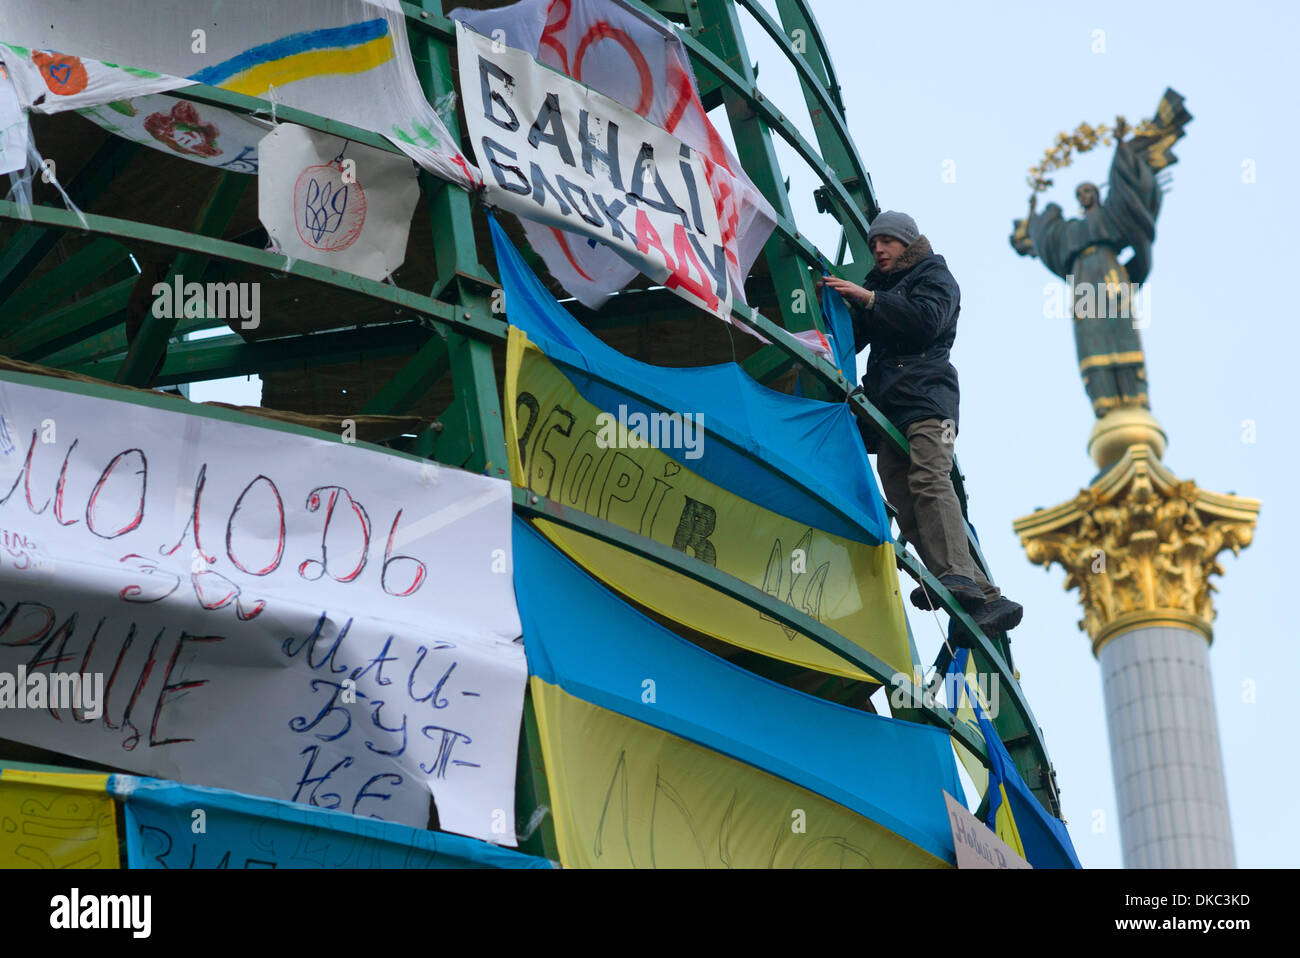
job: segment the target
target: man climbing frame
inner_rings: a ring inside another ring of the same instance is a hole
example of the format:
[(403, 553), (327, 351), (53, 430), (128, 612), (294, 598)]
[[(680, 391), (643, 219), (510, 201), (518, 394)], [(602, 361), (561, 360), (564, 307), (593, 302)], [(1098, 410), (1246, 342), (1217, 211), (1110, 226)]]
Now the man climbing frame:
[[(889, 210), (876, 217), (867, 235), (875, 265), (861, 286), (832, 276), (822, 281), (842, 295), (851, 309), (856, 351), (871, 346), (863, 387), (864, 395), (907, 437), (911, 455), (903, 455), (862, 428), (868, 450), (877, 452), (877, 466), (886, 497), (896, 509), (900, 533), (915, 545), (925, 565), (986, 633), (1009, 631), (1021, 622), (1023, 607), (1002, 595), (977, 566), (968, 548), (966, 526), (950, 476), (958, 421), (959, 393), (957, 373), (950, 360), (960, 308), (960, 290), (943, 257), (934, 252), (910, 215)], [(911, 593), (912, 604), (922, 609), (938, 608), (938, 598), (923, 585)]]

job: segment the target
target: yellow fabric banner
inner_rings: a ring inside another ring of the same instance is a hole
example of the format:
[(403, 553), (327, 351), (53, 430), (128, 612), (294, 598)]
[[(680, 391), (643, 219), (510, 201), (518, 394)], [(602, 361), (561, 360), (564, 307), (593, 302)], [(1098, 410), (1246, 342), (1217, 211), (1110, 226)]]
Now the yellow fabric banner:
[(48, 773), (4, 768), (0, 773), (0, 869), (21, 868), (40, 868), (115, 869), (120, 868), (115, 803), (107, 792), (107, 774)]
[[(504, 410), (511, 478), (515, 484), (696, 557), (802, 611), (908, 675), (912, 665), (892, 546), (860, 543), (818, 530), (763, 508), (708, 481), (603, 416), (520, 329), (509, 328)], [(706, 586), (652, 562), (553, 523), (538, 522), (537, 528), (596, 578), (653, 611), (719, 640), (808, 668), (861, 680), (866, 674), (803, 635)], [(618, 442), (601, 444), (602, 430)]]
[(567, 867), (723, 868), (942, 868), (950, 866), (907, 840), (836, 803), (782, 779), (661, 730), (578, 699), (534, 676), (530, 682), (555, 817), (555, 830), (562, 863)]

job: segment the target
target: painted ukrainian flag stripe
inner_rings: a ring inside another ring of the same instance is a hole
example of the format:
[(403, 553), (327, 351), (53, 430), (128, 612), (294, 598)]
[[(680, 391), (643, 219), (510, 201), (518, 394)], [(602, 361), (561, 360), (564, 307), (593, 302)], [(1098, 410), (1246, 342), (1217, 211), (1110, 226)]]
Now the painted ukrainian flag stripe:
[(188, 77), (197, 82), (252, 96), (261, 96), (273, 85), (281, 86), (315, 76), (361, 73), (394, 58), (394, 49), (386, 18), (378, 18), (347, 26), (297, 33), (252, 48), (219, 64), (208, 67)]

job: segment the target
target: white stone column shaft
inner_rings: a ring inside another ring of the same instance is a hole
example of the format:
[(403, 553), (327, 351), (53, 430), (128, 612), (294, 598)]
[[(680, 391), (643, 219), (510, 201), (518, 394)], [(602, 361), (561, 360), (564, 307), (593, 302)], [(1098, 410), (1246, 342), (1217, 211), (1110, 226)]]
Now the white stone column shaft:
[(1150, 626), (1132, 630), (1108, 640), (1099, 652), (1125, 868), (1159, 868), (1236, 867), (1206, 640), (1198, 631), (1172, 626)]

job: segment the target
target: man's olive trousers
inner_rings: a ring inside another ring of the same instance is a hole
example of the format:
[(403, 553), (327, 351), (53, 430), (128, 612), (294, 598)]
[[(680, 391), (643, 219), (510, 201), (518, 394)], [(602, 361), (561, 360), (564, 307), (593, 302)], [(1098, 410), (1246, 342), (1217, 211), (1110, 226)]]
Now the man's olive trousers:
[(968, 549), (965, 523), (950, 475), (956, 432), (951, 422), (934, 418), (911, 423), (904, 430), (911, 449), (910, 460), (880, 441), (877, 466), (886, 498), (896, 508), (901, 535), (914, 544), (927, 570), (937, 577), (951, 574), (963, 576), (976, 582), (989, 602), (1001, 596), (1000, 590), (989, 582), (977, 566)]

